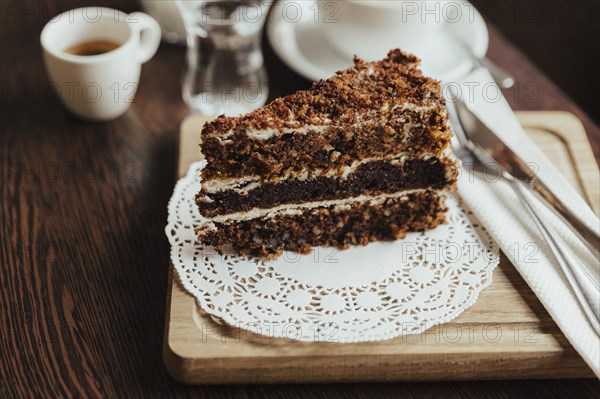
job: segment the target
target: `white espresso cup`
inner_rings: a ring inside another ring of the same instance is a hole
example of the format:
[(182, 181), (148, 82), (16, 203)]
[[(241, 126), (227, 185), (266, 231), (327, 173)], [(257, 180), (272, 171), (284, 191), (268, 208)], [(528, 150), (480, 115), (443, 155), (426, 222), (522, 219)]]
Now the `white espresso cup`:
[[(48, 22), (41, 33), (41, 44), (43, 48), (45, 65), (51, 81), (65, 106), (74, 114), (85, 119), (102, 121), (113, 119), (125, 113), (133, 101), (138, 86), (142, 64), (151, 59), (159, 46), (161, 35), (160, 25), (151, 17), (141, 12), (126, 14), (114, 9), (99, 7), (86, 7), (68, 11), (57, 16)], [(85, 55), (66, 51), (75, 47), (83, 48), (95, 42), (112, 43), (115, 48), (109, 51), (92, 55)]]
[(328, 12), (329, 18), (323, 21), (321, 27), (327, 41), (342, 55), (349, 57), (356, 55), (367, 60), (379, 59), (385, 56), (390, 49), (399, 47), (405, 50), (413, 51), (425, 36), (437, 34), (446, 21), (445, 13), (452, 12), (448, 7), (447, 0), (426, 1), (404, 0), (347, 0), (341, 1), (319, 0), (322, 9)]

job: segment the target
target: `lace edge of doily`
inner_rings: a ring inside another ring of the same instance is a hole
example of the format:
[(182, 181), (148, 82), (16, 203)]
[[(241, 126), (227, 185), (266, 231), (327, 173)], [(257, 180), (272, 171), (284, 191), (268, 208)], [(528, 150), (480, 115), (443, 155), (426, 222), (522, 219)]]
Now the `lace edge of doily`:
[[(185, 291), (194, 298), (195, 304), (216, 323), (213, 319), (220, 320), (232, 328), (241, 329), (235, 326), (237, 321), (227, 315), (219, 314), (211, 309), (205, 299), (198, 295), (194, 294), (194, 289), (185, 276), (184, 272), (176, 260), (176, 243), (170, 233), (176, 224), (171, 213), (172, 204), (183, 194), (183, 188), (190, 179), (197, 179), (196, 171), (206, 161), (197, 161), (191, 164), (186, 175), (180, 178), (176, 184), (173, 194), (170, 199), (168, 205), (168, 221), (165, 231), (171, 247), (170, 252), (171, 263), (173, 268), (177, 274), (176, 278), (178, 283), (181, 284)], [(490, 261), (487, 267), (489, 276), (486, 282), (474, 289), (467, 302), (450, 315), (434, 321), (419, 323), (422, 328), (416, 329), (416, 332), (392, 330), (388, 333), (382, 334), (375, 336), (367, 336), (355, 339), (340, 339), (329, 341), (326, 339), (317, 342), (339, 343), (344, 344), (348, 343), (375, 342), (388, 340), (407, 335), (413, 335), (420, 334), (436, 326), (450, 322), (458, 317), (476, 303), (482, 290), (486, 288), (492, 283), (493, 277), (493, 272), (500, 262), (499, 255), (496, 260)], [(301, 339), (304, 337), (300, 337), (294, 340), (300, 342), (315, 342), (315, 340)]]

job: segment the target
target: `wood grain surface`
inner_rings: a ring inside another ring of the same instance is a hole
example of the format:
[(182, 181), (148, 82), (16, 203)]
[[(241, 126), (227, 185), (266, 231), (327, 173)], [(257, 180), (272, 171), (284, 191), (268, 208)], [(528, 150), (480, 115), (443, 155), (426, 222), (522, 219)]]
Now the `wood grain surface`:
[[(167, 374), (161, 357), (167, 288), (169, 246), (163, 231), (166, 221), (166, 206), (176, 178), (177, 131), (187, 111), (180, 97), (180, 80), (184, 59), (183, 48), (163, 44), (154, 58), (143, 67), (139, 90), (132, 108), (123, 117), (108, 123), (87, 123), (67, 114), (50, 87), (42, 62), (39, 35), (44, 24), (55, 15), (70, 8), (102, 4), (128, 12), (139, 8), (134, 1), (31, 1), (3, 0), (0, 4), (0, 133), (2, 173), (0, 211), (0, 398), (59, 397), (200, 397), (207, 398), (308, 397), (360, 398), (435, 397), (592, 397), (599, 387), (597, 380), (464, 382), (424, 383), (190, 387), (177, 383)], [(520, 89), (504, 92), (515, 109), (568, 110), (582, 119), (597, 157), (600, 152), (599, 129), (584, 113), (498, 32), (491, 27), (490, 57), (515, 75)], [(278, 59), (265, 41), (264, 46), (273, 97), (308, 87), (311, 83), (294, 74)]]

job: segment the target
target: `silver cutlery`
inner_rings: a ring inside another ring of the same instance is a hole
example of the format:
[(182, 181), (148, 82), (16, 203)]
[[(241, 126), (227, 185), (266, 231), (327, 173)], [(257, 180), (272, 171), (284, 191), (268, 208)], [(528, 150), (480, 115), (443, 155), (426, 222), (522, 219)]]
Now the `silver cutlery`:
[[(537, 210), (528, 193), (538, 192), (537, 183), (551, 199), (556, 198), (551, 191), (532, 175), (532, 171), (482, 122), (461, 102), (450, 92), (447, 106), (453, 128), (457, 139), (453, 146), (454, 152), (463, 163), (472, 166), (474, 171), (485, 172), (489, 165), (498, 165), (500, 169), (500, 176), (514, 191), (539, 230), (541, 234), (558, 263), (579, 303), (596, 333), (600, 335), (600, 287), (596, 278), (592, 275), (587, 267), (582, 264), (563, 243), (552, 227), (547, 224)], [(577, 235), (597, 258), (598, 250), (594, 243), (598, 244), (598, 236), (569, 210), (562, 202), (558, 202), (561, 208), (554, 211)], [(575, 220), (577, 227), (585, 226), (589, 230), (581, 234), (574, 225), (568, 225), (570, 220)], [(554, 203), (544, 202), (552, 210)], [(543, 201), (547, 198), (541, 194), (537, 196)], [(587, 238), (595, 239), (596, 241), (589, 242)], [(563, 211), (569, 218), (563, 217)]]
[[(517, 155), (488, 127), (482, 122), (461, 102), (453, 102), (459, 124), (464, 128), (464, 140), (468, 139), (484, 151), (483, 156), (487, 153), (494, 163), (499, 165), (507, 172), (530, 188), (540, 201), (550, 209), (581, 241), (596, 258), (600, 263), (600, 235), (575, 213), (545, 184), (536, 176), (535, 165), (526, 163)], [(460, 133), (456, 137), (460, 139)]]

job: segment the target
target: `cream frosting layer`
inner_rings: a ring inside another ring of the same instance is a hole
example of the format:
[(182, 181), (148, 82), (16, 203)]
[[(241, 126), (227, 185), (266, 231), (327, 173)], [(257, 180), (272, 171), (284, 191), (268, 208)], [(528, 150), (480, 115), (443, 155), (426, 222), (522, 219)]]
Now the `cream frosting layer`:
[(266, 209), (260, 209), (256, 208), (248, 211), (216, 216), (205, 220), (205, 223), (198, 230), (199, 235), (211, 231), (215, 231), (217, 228), (215, 223), (224, 224), (228, 224), (260, 218), (261, 219), (268, 219), (279, 216), (290, 215), (300, 215), (305, 211), (312, 209), (321, 207), (326, 208), (333, 207), (333, 211), (342, 211), (351, 209), (352, 205), (363, 204), (368, 204), (372, 206), (379, 205), (389, 199), (408, 199), (409, 194), (431, 191), (435, 192), (443, 198), (447, 195), (448, 190), (413, 189), (401, 191), (394, 193), (375, 195), (377, 196), (365, 195), (342, 199), (308, 202), (300, 204), (288, 204)]
[[(278, 184), (292, 178), (302, 181), (310, 180), (319, 177), (333, 177), (341, 179), (345, 179), (363, 164), (376, 161), (387, 161), (395, 165), (401, 165), (405, 162), (414, 159), (419, 159), (428, 160), (437, 156), (432, 153), (427, 153), (416, 157), (412, 156), (410, 152), (402, 152), (385, 157), (373, 157), (355, 161), (350, 165), (343, 166), (342, 169), (332, 169), (325, 171), (325, 169), (317, 169), (313, 171), (305, 170), (301, 172), (290, 171), (278, 178)], [(222, 179), (214, 179), (202, 182), (203, 191), (208, 194), (214, 194), (223, 191), (231, 190), (243, 194), (248, 192), (258, 187), (263, 184), (261, 175), (249, 175), (238, 178)], [(451, 149), (446, 149), (441, 154), (440, 159), (452, 158)], [(206, 202), (212, 201), (206, 195), (200, 199)]]
[[(291, 133), (298, 134), (305, 134), (309, 132), (322, 132), (327, 129), (333, 127), (349, 127), (346, 125), (336, 125), (330, 118), (323, 118), (323, 124), (318, 125), (314, 124), (310, 125), (305, 124), (290, 128), (273, 128), (250, 130), (246, 131), (246, 136), (251, 139), (260, 140), (266, 140), (272, 137)], [(374, 118), (374, 115), (381, 114), (388, 115), (397, 110), (404, 111), (410, 111), (422, 113), (435, 110), (440, 108), (439, 104), (435, 103), (428, 105), (419, 105), (409, 102), (402, 103), (404, 104), (394, 106), (390, 108), (390, 104), (384, 104), (379, 110), (363, 114), (358, 122), (349, 126), (354, 128), (363, 126), (369, 124), (374, 124), (376, 120), (382, 118)], [(234, 142), (229, 138), (234, 135), (234, 130), (232, 129), (224, 133), (210, 133), (205, 137), (218, 139), (222, 144), (226, 145)]]

